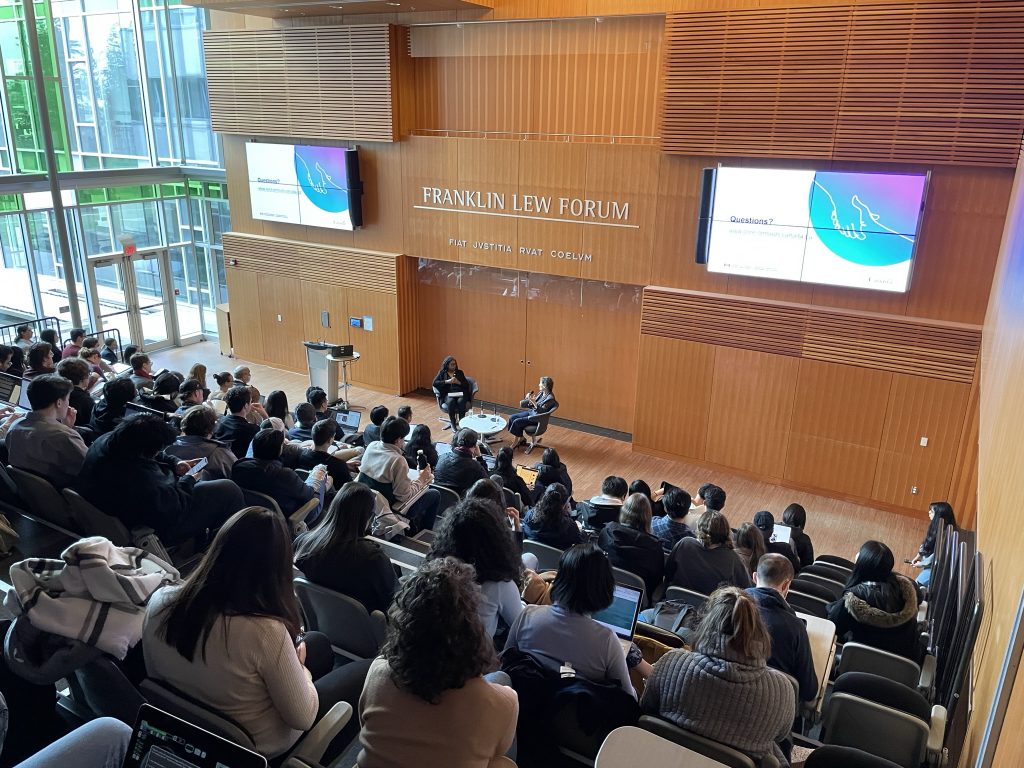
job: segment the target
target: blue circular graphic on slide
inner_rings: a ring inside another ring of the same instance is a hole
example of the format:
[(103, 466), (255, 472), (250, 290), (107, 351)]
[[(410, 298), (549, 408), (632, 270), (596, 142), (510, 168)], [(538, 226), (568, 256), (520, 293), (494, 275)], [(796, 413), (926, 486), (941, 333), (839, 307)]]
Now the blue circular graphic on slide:
[(316, 207), (327, 212), (336, 213), (349, 210), (348, 192), (346, 188), (345, 149), (328, 147), (296, 146), (294, 150), (295, 173), (300, 187), (308, 200)]
[(925, 177), (882, 174), (864, 174), (817, 172), (814, 177), (809, 196), (809, 217), (814, 233), (826, 248), (841, 259), (857, 264), (872, 267), (890, 266), (911, 260)]

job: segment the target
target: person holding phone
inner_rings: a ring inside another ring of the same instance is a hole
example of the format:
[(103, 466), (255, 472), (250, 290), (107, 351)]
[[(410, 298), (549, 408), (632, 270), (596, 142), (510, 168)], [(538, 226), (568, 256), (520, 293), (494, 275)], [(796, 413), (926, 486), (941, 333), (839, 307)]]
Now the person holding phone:
[(471, 387), (465, 374), (459, 367), (456, 358), (448, 355), (443, 361), (440, 369), (433, 382), (433, 388), (438, 397), (439, 403), (444, 404), (451, 420), (452, 429), (458, 429), (460, 419), (467, 414), (472, 395)]
[(509, 418), (508, 431), (516, 438), (511, 446), (513, 450), (517, 447), (526, 444), (526, 440), (523, 436), (526, 426), (539, 424), (538, 416), (551, 412), (558, 407), (558, 403), (553, 394), (554, 380), (548, 376), (542, 376), (538, 384), (538, 394), (535, 395), (533, 390), (529, 391), (519, 405), (528, 409), (514, 414)]

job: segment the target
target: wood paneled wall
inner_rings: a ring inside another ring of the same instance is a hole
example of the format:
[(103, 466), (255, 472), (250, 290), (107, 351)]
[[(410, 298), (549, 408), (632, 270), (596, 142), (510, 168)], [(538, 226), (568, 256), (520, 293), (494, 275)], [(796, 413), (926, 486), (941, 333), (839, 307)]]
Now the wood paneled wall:
[[(397, 291), (399, 283), (408, 286), (408, 267), (405, 256), (347, 249), (237, 233), (226, 233), (223, 238), (234, 348), (240, 357), (297, 371), (306, 371), (306, 356), (302, 340), (325, 339), (334, 344), (353, 344), (363, 357), (349, 369), (352, 383), (393, 393), (408, 390), (411, 373), (402, 366), (408, 359), (408, 338), (414, 336), (415, 311), (405, 296), (400, 302)], [(373, 317), (373, 331), (349, 326), (349, 317)], [(322, 315), (326, 311), (330, 317), (328, 327), (322, 326)]]
[[(1024, 291), (1024, 173), (1018, 172), (985, 327), (981, 372), (979, 451), (979, 500), (977, 516), (978, 546), (985, 559), (985, 579), (991, 599), (985, 610), (990, 619), (988, 633), (980, 638), (974, 661), (976, 687), (973, 698), (976, 703), (961, 766), (973, 766), (998, 684), (1024, 581), (1024, 559), (1020, 554), (1021, 541), (1020, 500), (1024, 495), (1024, 443), (1021, 439), (1021, 426), (1024, 422)], [(1024, 675), (1018, 672), (992, 766), (1019, 766), (1024, 758), (1024, 736), (1019, 725), (1024, 702)]]
[(205, 62), (213, 131), (258, 136), (286, 136), (307, 138), (391, 141), (395, 138), (392, 77), (393, 28), (388, 25), (365, 25), (284, 29), (209, 31), (204, 33)]
[(801, 157), (844, 160), (913, 162), (1014, 167), (1024, 131), (1024, 3), (951, 0), (937, 4), (845, 5), (673, 14), (667, 20), (661, 108), (661, 148), (667, 152), (698, 155)]

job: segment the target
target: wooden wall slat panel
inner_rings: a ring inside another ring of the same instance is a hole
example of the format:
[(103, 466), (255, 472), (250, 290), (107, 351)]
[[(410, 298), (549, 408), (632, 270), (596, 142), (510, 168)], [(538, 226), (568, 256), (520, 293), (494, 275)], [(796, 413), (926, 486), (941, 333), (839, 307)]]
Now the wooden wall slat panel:
[(227, 269), (226, 275), (231, 311), (231, 337), (235, 354), (246, 359), (265, 360), (262, 327), (258, 310), (260, 303), (259, 296), (258, 273), (240, 270)]
[(664, 152), (701, 155), (795, 157), (845, 160), (1015, 167), (1024, 131), (1024, 3), (1012, 1), (950, 0), (939, 3), (844, 4), (731, 10), (669, 14), (666, 28), (660, 112), (661, 146)]
[(395, 140), (395, 111), (392, 90), (392, 42), (397, 34), (386, 24), (354, 26), (281, 28), (264, 30), (236, 29), (204, 32), (204, 54), (213, 131), (256, 136), (277, 136), (378, 141)]
[(674, 290), (650, 286), (645, 289), (641, 333), (759, 351), (958, 382), (973, 381), (981, 340), (980, 329), (973, 326), (918, 320), (905, 317), (862, 313), (811, 306)]

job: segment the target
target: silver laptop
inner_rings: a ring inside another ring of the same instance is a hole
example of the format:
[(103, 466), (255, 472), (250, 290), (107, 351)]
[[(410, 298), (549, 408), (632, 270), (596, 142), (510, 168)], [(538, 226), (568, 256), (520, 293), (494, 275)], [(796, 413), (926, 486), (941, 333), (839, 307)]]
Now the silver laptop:
[(22, 412), (30, 412), (32, 408), (28, 398), (28, 380), (5, 373), (0, 373), (0, 401), (9, 405)]
[(361, 412), (357, 411), (341, 409), (332, 409), (336, 423), (340, 425), (344, 434), (350, 434), (358, 432), (359, 425), (361, 420)]
[(612, 604), (604, 610), (593, 613), (591, 619), (612, 630), (616, 635), (625, 649), (632, 642), (638, 616), (643, 600), (644, 590), (637, 587), (616, 583), (614, 591)]
[(144, 703), (138, 713), (128, 751), (121, 768), (266, 768), (267, 760), (262, 756), (166, 712)]

